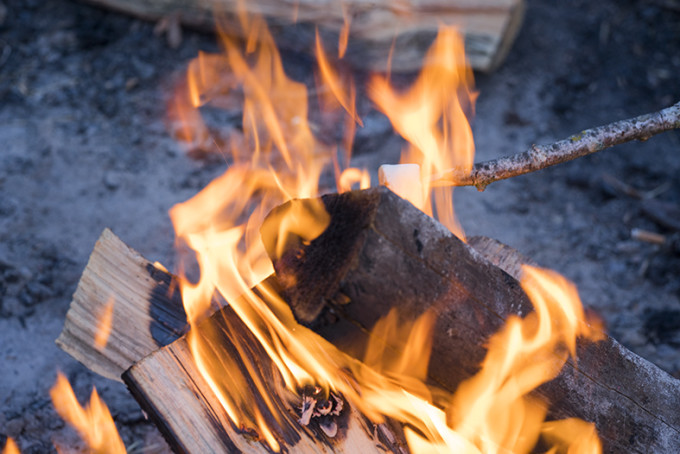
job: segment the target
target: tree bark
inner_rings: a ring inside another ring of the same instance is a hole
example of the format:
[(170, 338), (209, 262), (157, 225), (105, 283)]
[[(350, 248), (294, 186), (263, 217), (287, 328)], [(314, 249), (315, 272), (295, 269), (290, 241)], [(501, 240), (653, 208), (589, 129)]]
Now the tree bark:
[[(279, 258), (270, 253), (286, 297), (298, 319), (339, 346), (346, 340), (364, 338), (378, 319), (396, 307), (412, 318), (429, 309), (435, 312), (437, 321), (433, 330), (433, 347), (429, 376), (435, 382), (451, 391), (477, 371), (486, 353), (484, 346), (489, 337), (500, 329), (510, 314), (526, 315), (532, 308), (516, 279), (490, 263), (479, 253), (458, 239), (437, 222), (385, 188), (323, 196), (323, 201), (331, 217), (331, 223), (322, 235), (307, 245), (301, 242), (289, 249)], [(608, 337), (603, 342), (578, 342), (578, 364), (569, 361), (557, 378), (534, 392), (550, 403), (551, 418), (578, 417), (596, 424), (606, 452), (680, 452), (680, 382)], [(273, 230), (265, 221), (264, 230)]]
[(652, 113), (594, 128), (585, 130), (566, 139), (547, 145), (533, 145), (529, 150), (513, 155), (475, 164), (471, 172), (467, 173), (456, 169), (451, 169), (434, 176), (433, 181), (434, 185), (473, 186), (482, 191), (493, 182), (536, 171), (594, 153), (617, 145), (635, 140), (644, 141), (657, 134), (674, 129), (680, 128), (680, 101), (674, 105), (658, 112)]

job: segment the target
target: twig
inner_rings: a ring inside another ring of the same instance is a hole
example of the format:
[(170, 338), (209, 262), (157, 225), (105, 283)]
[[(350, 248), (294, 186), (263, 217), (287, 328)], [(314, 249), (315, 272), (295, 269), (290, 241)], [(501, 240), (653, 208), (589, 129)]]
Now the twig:
[(635, 140), (643, 141), (659, 133), (674, 129), (680, 128), (680, 101), (674, 105), (658, 112), (652, 113), (594, 128), (585, 130), (568, 138), (549, 145), (533, 145), (529, 150), (510, 156), (475, 164), (470, 174), (458, 169), (450, 169), (432, 177), (435, 186), (474, 186), (482, 192), (490, 183), (539, 170), (557, 164), (569, 161), (616, 145)]
[(667, 181), (652, 190), (644, 191), (638, 189), (622, 181), (610, 174), (604, 172), (602, 179), (613, 189), (618, 192), (638, 200), (643, 200), (652, 199), (665, 192), (671, 188), (671, 183)]
[(631, 229), (631, 237), (636, 240), (657, 245), (664, 245), (667, 240), (666, 236), (658, 233), (645, 230), (637, 228)]

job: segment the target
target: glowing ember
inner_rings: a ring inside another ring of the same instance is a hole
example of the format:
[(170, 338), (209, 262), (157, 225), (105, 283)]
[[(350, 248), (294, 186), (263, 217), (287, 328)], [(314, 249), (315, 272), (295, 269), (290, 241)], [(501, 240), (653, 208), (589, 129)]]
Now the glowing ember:
[[(270, 33), (261, 18), (240, 18), (249, 38), (242, 47), (222, 33), (223, 55), (201, 54), (189, 67), (186, 88), (175, 102), (174, 118), (185, 118), (181, 136), (188, 141), (202, 141), (206, 133), (198, 107), (210, 103), (236, 84), (243, 93), (243, 148), (232, 146), (230, 168), (191, 200), (173, 207), (170, 213), (179, 242), (193, 250), (194, 257), (184, 257), (183, 263), (197, 262), (201, 279), (181, 278), (181, 290), (191, 329), (187, 337), (196, 365), (235, 425), (256, 431), (260, 441), (275, 451), (282, 449), (275, 425), (267, 424), (259, 406), (253, 406), (250, 385), (267, 394), (261, 383), (247, 383), (240, 377), (227, 376), (227, 360), (215, 356), (216, 335), (209, 324), (198, 325), (220, 301), (226, 300), (271, 357), (289, 390), (311, 389), (326, 399), (304, 397), (299, 421), (306, 425), (316, 412), (333, 411), (333, 396), (340, 396), (374, 422), (381, 422), (387, 417), (402, 422), (412, 452), (530, 452), (541, 435), (548, 444), (563, 447), (566, 440), (555, 435), (565, 426), (579, 434), (569, 452), (600, 452), (593, 426), (568, 421), (544, 423), (546, 404), (528, 395), (534, 388), (555, 377), (569, 356), (574, 356), (576, 336), (597, 340), (600, 332), (586, 324), (574, 287), (555, 274), (526, 267), (523, 286), (537, 310), (525, 318), (511, 317), (506, 327), (489, 341), (489, 352), (478, 375), (463, 383), (454, 396), (426, 385), (433, 317), (429, 312), (410, 324), (393, 312), (373, 328), (363, 361), (352, 358), (297, 322), (288, 306), (265, 279), (274, 272), (262, 242), (279, 241), (273, 248), (280, 255), (294, 241), (310, 242), (325, 230), (330, 218), (318, 199), (294, 202), (276, 212), (278, 232), (258, 231), (266, 214), (288, 199), (317, 197), (319, 178), (324, 167), (333, 162), (339, 191), (371, 185), (367, 171), (349, 167), (352, 138), (345, 138), (345, 161), (340, 163), (335, 148), (317, 141), (307, 121), (307, 94), (305, 86), (287, 77)], [(418, 164), (414, 200), (424, 211), (435, 214), (454, 234), (464, 237), (453, 213), (451, 189), (430, 187), (430, 175), (452, 167), (471, 171), (474, 149), (467, 115), (473, 111), (472, 73), (465, 63), (462, 40), (455, 30), (443, 28), (428, 54), (422, 74), (410, 90), (398, 95), (385, 78), (375, 77), (370, 86), (371, 96), (410, 144), (401, 161)], [(316, 45), (323, 106), (342, 108), (350, 134), (361, 121), (355, 110), (355, 87), (329, 64), (317, 35)], [(265, 398), (263, 403), (276, 413), (276, 407)], [(347, 45), (341, 35), (340, 54)], [(335, 434), (337, 427), (329, 426), (327, 434)], [(406, 192), (415, 190), (401, 181)]]
[(12, 438), (8, 438), (4, 448), (3, 447), (2, 454), (20, 454), (20, 452), (17, 445), (13, 439)]
[(83, 408), (79, 403), (66, 377), (62, 374), (58, 373), (56, 382), (50, 392), (53, 403), (58, 414), (77, 431), (93, 454), (126, 454), (126, 449), (119, 435), (107, 406), (100, 398), (96, 390), (92, 391), (89, 404)]

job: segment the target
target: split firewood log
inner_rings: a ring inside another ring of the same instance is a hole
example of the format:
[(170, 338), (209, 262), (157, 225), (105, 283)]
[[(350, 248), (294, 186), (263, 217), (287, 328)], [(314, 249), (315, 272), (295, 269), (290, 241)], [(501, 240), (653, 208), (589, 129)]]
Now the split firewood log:
[(202, 0), (89, 0), (90, 2), (146, 19), (157, 21), (171, 19), (203, 30), (214, 25), (213, 11), (218, 12), (224, 29), (229, 33), (241, 34), (237, 13), (241, 7), (248, 14), (259, 14), (266, 18), (275, 33), (278, 45), (297, 50), (314, 51), (314, 26), (319, 26), (328, 43), (331, 37), (337, 42), (345, 27), (349, 27), (350, 40), (344, 58), (358, 68), (385, 71), (389, 67), (394, 72), (415, 71), (421, 67), (422, 58), (435, 36), (440, 24), (457, 26), (465, 37), (465, 51), (473, 68), (490, 72), (502, 62), (520, 28), (525, 8), (524, 0), (431, 0), (424, 2), (409, 0), (398, 2), (387, 1), (347, 0), (337, 1), (261, 0), (240, 2), (232, 0), (217, 0), (210, 2)]
[[(121, 381), (121, 374), (133, 364), (181, 336), (187, 330), (187, 322), (177, 281), (159, 265), (154, 265), (124, 243), (110, 229), (105, 229), (96, 243), (78, 285), (66, 317), (62, 331), (56, 342), (59, 347), (93, 371), (109, 379)], [(95, 341), (106, 328), (100, 324), (108, 307), (112, 307), (108, 336), (103, 342)]]
[[(192, 445), (230, 450), (244, 441), (232, 442), (230, 436), (242, 437), (251, 432), (223, 424), (224, 415), (188, 357), (185, 338), (172, 343), (185, 329), (184, 316), (171, 275), (144, 259), (106, 230), (96, 246), (74, 297), (59, 344), (93, 370), (105, 371), (110, 376), (140, 362), (125, 375), (128, 385), (176, 449)], [(316, 319), (317, 329), (329, 338), (340, 338), (339, 331), (356, 335), (356, 325), (349, 325), (346, 317), (351, 306), (365, 299), (371, 284), (358, 268), (370, 266), (385, 279), (398, 265), (371, 260), (378, 246), (397, 249), (387, 258), (422, 260), (440, 248), (439, 265), (448, 253), (457, 253), (466, 266), (478, 267), (477, 272), (457, 270), (455, 261), (450, 269), (439, 274), (445, 280), (462, 280), (460, 289), (451, 293), (468, 296), (476, 282), (464, 279), (484, 269), (508, 284), (510, 290), (493, 290), (485, 283), (478, 294), (487, 297), (517, 295), (515, 281), (463, 244), (450, 245), (450, 234), (431, 219), (383, 188), (364, 192), (326, 197), (326, 205), (332, 216), (331, 228), (326, 232), (343, 245), (327, 251), (327, 261), (335, 261), (341, 278), (330, 278), (331, 296), (321, 299), (325, 307)], [(677, 452), (677, 417), (678, 381), (609, 339), (599, 344), (579, 345), (579, 365), (569, 365), (559, 379), (539, 390), (539, 394), (550, 399), (555, 417), (578, 416), (596, 423), (607, 452)], [(516, 301), (500, 299), (487, 308), (467, 309), (479, 317), (467, 331), (451, 331), (450, 350), (434, 347), (431, 376), (447, 355), (458, 355), (461, 366), (474, 372), (477, 363), (456, 351), (459, 346), (481, 358), (485, 335), (474, 333), (486, 326), (484, 317), (498, 318), (497, 325), (510, 313), (528, 310), (526, 301)], [(510, 274), (515, 274), (524, 259), (512, 250), (490, 239), (471, 239), (470, 243)], [(378, 425), (377, 436), (367, 433), (365, 421), (358, 416), (352, 433), (363, 435), (366, 446), (389, 445), (394, 453), (402, 449), (394, 430)], [(103, 348), (95, 345), (97, 319), (112, 297), (115, 302), (110, 338)], [(421, 300), (437, 289), (427, 286), (401, 293), (405, 284), (392, 279), (393, 290), (386, 294), (396, 306), (403, 305), (403, 297), (422, 294)], [(356, 236), (357, 232), (364, 238), (352, 247), (343, 242), (343, 235)], [(423, 269), (406, 264), (418, 273), (408, 276), (421, 284), (433, 282), (418, 275)], [(311, 257), (323, 236), (306, 247), (304, 260)], [(477, 295), (463, 304), (482, 305), (489, 302)], [(327, 269), (314, 269), (318, 280), (328, 280)], [(239, 322), (222, 311), (219, 315), (236, 327)], [(338, 219), (338, 213), (357, 214), (363, 210), (363, 217), (350, 216)], [(144, 356), (167, 344), (165, 348), (142, 361)], [(436, 259), (427, 259), (427, 266), (436, 266)], [(451, 313), (444, 312), (442, 318), (451, 322)], [(252, 443), (251, 449), (262, 449), (261, 443)], [(435, 328), (435, 338), (442, 329), (440, 322)], [(450, 327), (457, 330), (460, 324), (454, 320)], [(340, 307), (346, 315), (338, 319)], [(476, 344), (476, 348), (465, 347), (465, 343)], [(303, 288), (308, 284), (303, 281), (297, 284)], [(347, 251), (338, 257), (338, 249)], [(438, 291), (446, 294), (446, 286)]]
[[(486, 353), (484, 346), (489, 337), (501, 328), (510, 314), (525, 315), (533, 309), (515, 278), (493, 265), (474, 249), (457, 238), (436, 221), (384, 187), (323, 196), (322, 200), (331, 217), (330, 224), (324, 233), (308, 244), (288, 239), (288, 249), (278, 258), (271, 239), (265, 241), (285, 296), (298, 319), (337, 345), (343, 345), (344, 340), (366, 337), (371, 327), (395, 306), (414, 318), (429, 309), (436, 313), (429, 377), (436, 383), (451, 391), (477, 371)], [(630, 352), (613, 339), (608, 337), (601, 342), (579, 342), (577, 349), (578, 364), (569, 361), (556, 379), (541, 386), (534, 394), (550, 403), (550, 417), (557, 419), (576, 417), (595, 423), (606, 452), (680, 452), (680, 382), (647, 361)], [(263, 228), (265, 240), (275, 229), (265, 221)], [(514, 273), (517, 268), (510, 259), (506, 267)], [(277, 208), (284, 211), (297, 200)]]
[[(272, 452), (272, 448), (292, 453), (382, 453), (407, 454), (406, 444), (399, 429), (385, 424), (373, 424), (339, 396), (332, 395), (320, 397), (319, 408), (329, 402), (335, 404), (337, 411), (326, 416), (305, 414), (304, 402), (315, 397), (304, 390), (297, 394), (287, 389), (273, 361), (256, 338), (230, 307), (225, 307), (203, 322), (193, 335), (204, 336), (209, 332), (211, 352), (207, 353), (220, 389), (242, 419), (236, 423), (232, 421), (215, 392), (205, 381), (196, 365), (188, 344), (187, 335), (160, 349), (135, 364), (123, 374), (123, 380), (142, 407), (157, 425), (175, 452), (199, 453), (212, 452), (241, 452), (264, 453)], [(244, 396), (244, 400), (232, 399), (234, 395)], [(271, 436), (262, 428), (264, 423)]]
[[(246, 420), (237, 426), (230, 420), (219, 399), (201, 375), (190, 352), (186, 336), (188, 327), (175, 277), (161, 267), (146, 260), (107, 229), (97, 242), (76, 290), (57, 344), (91, 370), (111, 379), (124, 381), (141, 406), (157, 426), (172, 449), (177, 453), (235, 452), (271, 453), (258, 426), (250, 423), (257, 412), (272, 430), (278, 443), (286, 452), (339, 453), (392, 453), (403, 454), (407, 452), (400, 429), (387, 423), (373, 424), (348, 404), (332, 418), (313, 417), (303, 425), (297, 422), (302, 415), (298, 405), (302, 398), (284, 387), (280, 374), (252, 334), (228, 306), (203, 322), (206, 330), (221, 336), (213, 353), (223, 365), (223, 387), (227, 392), (249, 395), (252, 408), (243, 408)], [(96, 344), (102, 316), (113, 300), (113, 311), (108, 339), (104, 344)], [(276, 404), (278, 410), (275, 414), (265, 406), (265, 400)], [(266, 386), (262, 389), (252, 386), (257, 382)]]

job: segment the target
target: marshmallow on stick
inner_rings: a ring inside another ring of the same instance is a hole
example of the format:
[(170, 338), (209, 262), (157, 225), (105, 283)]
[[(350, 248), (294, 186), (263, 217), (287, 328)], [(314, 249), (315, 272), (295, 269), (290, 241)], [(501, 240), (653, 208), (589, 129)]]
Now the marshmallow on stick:
[(425, 202), (421, 180), (420, 167), (418, 164), (399, 164), (397, 165), (381, 165), (378, 172), (379, 184), (385, 186), (398, 195), (412, 203), (413, 205), (422, 210)]

